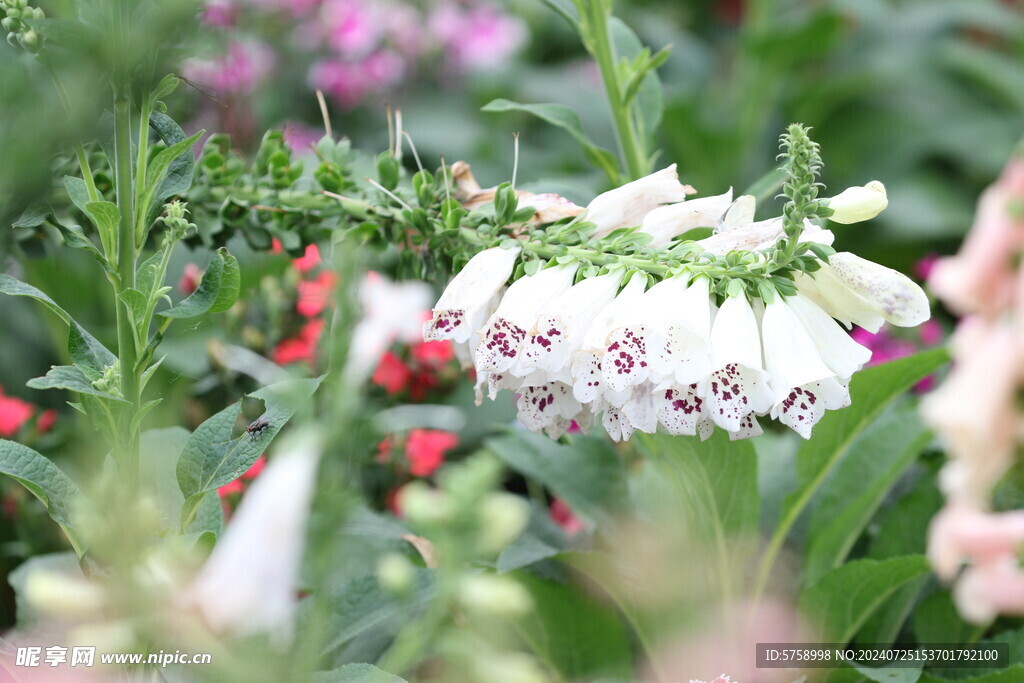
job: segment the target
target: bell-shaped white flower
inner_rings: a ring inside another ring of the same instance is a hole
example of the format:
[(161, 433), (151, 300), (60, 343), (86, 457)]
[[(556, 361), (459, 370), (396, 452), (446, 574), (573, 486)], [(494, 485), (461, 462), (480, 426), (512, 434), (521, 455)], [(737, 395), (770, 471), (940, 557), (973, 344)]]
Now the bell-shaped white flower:
[(711, 372), (711, 352), (710, 341), (712, 310), (710, 291), (710, 282), (706, 276), (699, 276), (687, 285), (688, 276), (685, 274), (666, 279), (652, 287), (651, 292), (658, 291), (661, 295), (659, 300), (661, 324), (652, 325), (647, 352), (651, 380), (658, 383), (665, 382), (686, 386), (704, 380)]
[(584, 279), (550, 302), (541, 310), (520, 354), (520, 367), (524, 372), (536, 369), (553, 373), (568, 368), (573, 353), (580, 347), (587, 329), (601, 311), (614, 300), (625, 273), (624, 269), (618, 268), (606, 274)]
[[(769, 248), (784, 237), (783, 220), (780, 216), (744, 225), (735, 225), (722, 230), (711, 236), (695, 242), (705, 250), (712, 253), (722, 255), (738, 250), (749, 251), (757, 251)], [(830, 246), (834, 240), (834, 233), (806, 220), (799, 242), (816, 242)]]
[[(603, 308), (587, 330), (580, 348), (574, 355), (571, 364), (574, 395), (579, 402), (593, 404), (605, 391), (603, 384), (602, 361), (608, 346), (608, 335), (616, 328), (621, 326), (621, 322), (638, 304), (646, 288), (647, 276), (636, 272), (613, 301)], [(594, 405), (595, 412), (600, 410), (600, 406)]]
[(320, 452), (319, 438), (314, 434), (303, 433), (292, 437), (269, 463), (247, 493), (222, 537), (187, 592), (187, 601), (198, 609), (213, 630), (241, 635), (268, 633), (282, 646), (290, 640), (293, 632), (300, 563), (303, 552), (306, 527)]
[(498, 246), (477, 253), (451, 281), (432, 310), (432, 318), (424, 324), (423, 335), (425, 340), (451, 339), (458, 343), (468, 342), (472, 333), (479, 330), (490, 314), (493, 304), (512, 272), (520, 252), (519, 248), (505, 249)]
[(539, 312), (552, 300), (571, 288), (579, 264), (574, 262), (543, 269), (532, 275), (521, 278), (511, 285), (505, 293), (496, 311), (491, 315), (483, 329), (483, 336), (473, 356), (477, 371), (498, 372), (508, 370), (516, 364), (528, 330), (534, 326)]
[(688, 386), (672, 388), (659, 388), (653, 392), (653, 398), (658, 421), (670, 435), (697, 435), (698, 426), (702, 421), (708, 418), (704, 405), (704, 401), (698, 390), (698, 385), (695, 383)]
[(730, 432), (738, 433), (747, 426), (747, 418), (751, 413), (764, 414), (772, 405), (772, 395), (762, 363), (761, 344), (756, 316), (745, 294), (741, 291), (726, 298), (716, 315), (712, 326), (711, 337), (714, 370), (708, 379), (705, 397), (705, 409), (716, 424)]
[(830, 315), (848, 326), (852, 323), (876, 333), (885, 320), (901, 328), (915, 326), (930, 318), (929, 300), (923, 290), (908, 277), (897, 271), (867, 260), (848, 252), (841, 252), (831, 256), (828, 263), (822, 263), (821, 268), (812, 275), (800, 273), (795, 278), (799, 291), (817, 304)]
[(732, 203), (732, 188), (727, 193), (657, 207), (647, 213), (643, 218), (640, 231), (652, 235), (652, 239), (647, 245), (652, 248), (657, 249), (668, 244), (676, 237), (696, 228), (715, 228), (721, 223), (726, 212)]
[(582, 410), (580, 403), (573, 398), (572, 387), (560, 382), (553, 382), (523, 388), (517, 401), (518, 419), (523, 425), (534, 431), (547, 431), (550, 435), (564, 433), (569, 424)]
[(823, 416), (826, 410), (837, 410), (850, 404), (848, 387), (821, 358), (812, 337), (803, 326), (799, 317), (781, 297), (777, 297), (766, 306), (762, 321), (762, 336), (765, 360), (774, 396), (774, 401), (770, 414), (806, 439), (810, 438), (813, 427)]
[(586, 208), (584, 219), (596, 225), (593, 238), (601, 238), (618, 228), (639, 226), (649, 212), (664, 204), (683, 201), (687, 195), (696, 192), (692, 187), (679, 182), (676, 164), (602, 194), (595, 198)]
[(869, 361), (872, 354), (871, 350), (859, 344), (830, 316), (811, 300), (799, 294), (788, 298), (786, 302), (803, 327), (811, 337), (822, 360), (837, 377), (847, 381)]
[(886, 189), (880, 181), (870, 181), (866, 186), (857, 186), (848, 188), (839, 194), (827, 200), (827, 205), (834, 212), (830, 219), (835, 222), (843, 224), (850, 224), (865, 221), (873, 218), (883, 211), (888, 205)]

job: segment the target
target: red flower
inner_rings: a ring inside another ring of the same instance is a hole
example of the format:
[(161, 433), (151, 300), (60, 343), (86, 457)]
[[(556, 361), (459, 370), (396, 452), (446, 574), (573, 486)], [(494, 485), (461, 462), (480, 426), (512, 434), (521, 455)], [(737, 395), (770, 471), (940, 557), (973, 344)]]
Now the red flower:
[(326, 270), (318, 275), (316, 279), (311, 281), (299, 281), (298, 286), (299, 300), (296, 307), (297, 312), (301, 315), (308, 318), (314, 317), (322, 313), (338, 280), (335, 273)]
[(266, 463), (266, 459), (265, 455), (261, 455), (246, 472), (241, 475), (243, 479), (247, 479), (251, 480), (256, 478), (262, 471)]
[(387, 435), (377, 446), (377, 453), (375, 457), (375, 462), (382, 464), (389, 463), (392, 457), (393, 445), (393, 438), (391, 435)]
[(410, 397), (413, 401), (421, 401), (425, 399), (428, 392), (438, 386), (438, 378), (431, 369), (426, 371), (416, 372), (413, 376), (409, 391)]
[(382, 357), (371, 378), (373, 383), (384, 388), (388, 395), (394, 395), (406, 389), (411, 378), (411, 371), (396, 355), (388, 350)]
[(306, 273), (313, 269), (321, 262), (321, 257), (317, 244), (311, 244), (306, 247), (304, 256), (294, 259), (293, 263), (297, 270), (302, 273)]
[(47, 432), (51, 429), (57, 418), (57, 411), (54, 409), (48, 409), (41, 413), (37, 419), (36, 427), (39, 433), (42, 434)]
[(269, 253), (274, 254), (278, 254), (283, 252), (283, 247), (281, 243), (278, 238), (274, 237), (272, 240), (272, 245)]
[(415, 361), (420, 364), (433, 367), (439, 367), (444, 365), (451, 361), (454, 357), (454, 352), (452, 344), (450, 340), (437, 340), (424, 342), (413, 345), (411, 349), (412, 356)]
[(243, 484), (240, 479), (236, 479), (222, 486), (217, 489), (218, 495), (223, 498), (233, 494), (240, 494), (243, 490)]
[(0, 389), (0, 436), (10, 437), (14, 436), (25, 422), (32, 417), (35, 411), (34, 405), (15, 397), (8, 397), (3, 395), (2, 389)]
[(194, 292), (198, 287), (202, 279), (203, 272), (197, 264), (189, 262), (185, 266), (182, 275), (178, 283), (178, 288), (181, 293), (186, 296)]
[(315, 363), (317, 344), (323, 328), (323, 319), (316, 319), (308, 322), (304, 325), (298, 336), (283, 340), (273, 350), (272, 357), (275, 363), (282, 365), (305, 361), (311, 363)]
[(458, 438), (456, 434), (439, 430), (414, 429), (409, 433), (405, 450), (410, 472), (413, 476), (422, 477), (429, 476), (443, 464), (446, 452), (458, 445)]
[(583, 529), (583, 523), (562, 500), (557, 498), (552, 501), (549, 511), (549, 514), (552, 520), (565, 531), (566, 535), (574, 535)]

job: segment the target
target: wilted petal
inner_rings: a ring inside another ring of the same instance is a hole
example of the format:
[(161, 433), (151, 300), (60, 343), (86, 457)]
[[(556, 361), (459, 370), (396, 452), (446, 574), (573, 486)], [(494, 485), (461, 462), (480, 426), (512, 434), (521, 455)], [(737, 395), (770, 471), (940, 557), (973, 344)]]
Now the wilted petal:
[(478, 371), (502, 371), (510, 369), (517, 361), (528, 331), (534, 326), (539, 312), (546, 304), (566, 291), (571, 287), (578, 265), (574, 263), (544, 269), (531, 276), (521, 278), (510, 286), (502, 298), (499, 306), (486, 323), (481, 341), (474, 354), (475, 365)]
[(320, 451), (319, 439), (313, 434), (305, 433), (293, 437), (269, 463), (246, 494), (229, 525), (189, 590), (189, 598), (214, 631), (244, 635), (267, 632), (280, 644), (290, 641), (293, 630), (300, 562), (303, 554), (306, 526)]
[(694, 192), (693, 188), (679, 182), (676, 164), (602, 194), (597, 197), (586, 207), (585, 219), (598, 227), (592, 237), (600, 238), (618, 228), (639, 226), (649, 212), (664, 204), (683, 201), (687, 195)]
[(648, 212), (643, 218), (640, 231), (652, 235), (652, 239), (647, 246), (657, 249), (669, 244), (674, 238), (696, 228), (717, 228), (732, 203), (732, 188), (727, 192), (721, 195), (707, 197), (660, 206)]
[(477, 253), (449, 284), (433, 309), (431, 320), (424, 324), (423, 333), (425, 341), (451, 339), (458, 343), (468, 342), (472, 333), (480, 328), (487, 318), (489, 308), (510, 276), (520, 252), (519, 248), (507, 249), (496, 247)]

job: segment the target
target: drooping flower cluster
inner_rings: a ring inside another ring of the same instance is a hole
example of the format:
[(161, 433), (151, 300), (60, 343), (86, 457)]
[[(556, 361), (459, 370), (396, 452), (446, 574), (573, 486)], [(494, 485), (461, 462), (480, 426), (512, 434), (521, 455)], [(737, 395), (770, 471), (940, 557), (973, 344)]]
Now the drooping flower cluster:
[[(834, 235), (807, 220), (796, 237), (790, 237), (783, 217), (754, 222), (754, 197), (723, 195), (687, 200), (693, 189), (680, 183), (674, 165), (594, 198), (581, 218), (594, 225), (590, 240), (612, 239), (638, 226), (646, 245), (647, 264), (634, 257), (618, 259), (604, 251), (599, 271), (585, 250), (571, 251), (532, 270), (505, 288), (521, 256), (528, 256), (532, 242), (521, 241), (487, 249), (475, 255), (444, 291), (423, 331), (426, 339), (452, 339), (458, 357), (477, 371), (479, 397), (485, 385), (492, 399), (502, 388), (516, 392), (519, 420), (527, 427), (557, 437), (575, 423), (585, 429), (599, 416), (612, 439), (627, 439), (637, 430), (651, 434), (660, 426), (670, 434), (710, 436), (716, 424), (737, 439), (761, 434), (758, 418), (767, 416), (789, 426), (806, 439), (825, 412), (849, 405), (848, 380), (870, 359), (870, 352), (850, 338), (839, 322), (875, 331), (885, 322), (910, 327), (929, 318), (928, 300), (922, 290), (905, 275), (847, 253), (834, 253), (810, 272), (794, 271), (785, 297), (766, 280), (754, 288), (745, 280), (743, 263), (764, 265), (780, 249), (797, 249), (791, 242), (831, 245)], [(875, 216), (885, 205), (884, 187), (875, 182), (864, 188), (851, 188), (829, 202), (836, 222), (854, 222)], [(724, 256), (728, 270), (693, 261), (672, 262), (680, 245), (691, 253)], [(682, 245), (677, 238), (696, 228), (713, 228), (712, 236)]]
[(993, 512), (992, 491), (1020, 456), (1024, 435), (1024, 415), (1020, 400), (1024, 379), (1024, 273), (1020, 260), (1024, 250), (1024, 155), (1018, 154), (1008, 164), (999, 180), (982, 194), (974, 224), (958, 255), (937, 261), (930, 275), (929, 285), (955, 313), (963, 316), (953, 335), (951, 346), (955, 362), (947, 379), (922, 403), (923, 416), (945, 443), (949, 460), (940, 473), (940, 485), (948, 500), (931, 524), (928, 552), (937, 576), (946, 581), (957, 580), (952, 595), (963, 618), (984, 625), (1000, 614), (1024, 614), (1024, 574), (1018, 561), (1024, 544), (1024, 510)]

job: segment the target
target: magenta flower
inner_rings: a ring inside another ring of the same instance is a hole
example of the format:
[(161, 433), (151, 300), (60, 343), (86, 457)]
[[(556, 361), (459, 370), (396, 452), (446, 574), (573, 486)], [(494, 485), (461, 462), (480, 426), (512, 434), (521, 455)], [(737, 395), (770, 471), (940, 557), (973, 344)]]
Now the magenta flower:
[(221, 95), (237, 94), (250, 92), (271, 73), (275, 62), (275, 57), (272, 49), (262, 43), (233, 41), (229, 44), (227, 53), (219, 58), (207, 60), (199, 59), (188, 59), (182, 66), (183, 74), (191, 80), (211, 89)]

